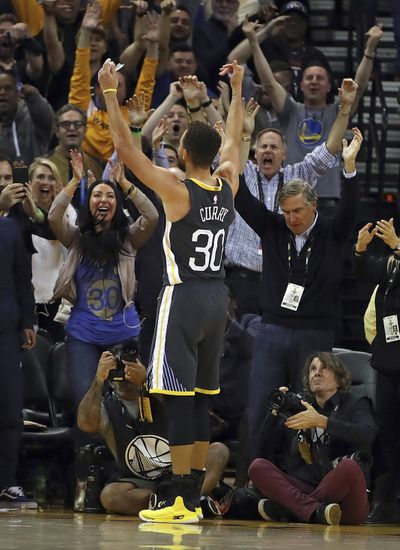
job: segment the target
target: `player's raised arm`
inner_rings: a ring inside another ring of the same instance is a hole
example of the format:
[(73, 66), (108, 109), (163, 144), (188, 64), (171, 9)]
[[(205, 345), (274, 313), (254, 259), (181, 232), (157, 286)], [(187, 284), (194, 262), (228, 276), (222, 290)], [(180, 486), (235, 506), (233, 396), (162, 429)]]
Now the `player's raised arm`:
[(220, 161), (220, 165), (215, 174), (221, 176), (231, 183), (233, 194), (235, 195), (239, 185), (240, 159), (240, 149), (243, 131), (242, 83), (243, 82), (244, 68), (235, 61), (233, 63), (227, 64), (222, 67), (220, 74), (222, 76), (228, 73), (232, 74), (230, 82), (232, 93), (232, 97), (227, 119), (226, 124), (225, 137), (221, 151)]
[(118, 86), (118, 78), (115, 68), (115, 64), (108, 58), (104, 63), (98, 74), (98, 80), (104, 95), (109, 118), (110, 130), (114, 145), (119, 157), (132, 171), (140, 181), (153, 190), (163, 199), (167, 199), (172, 194), (176, 193), (176, 178), (172, 173), (165, 169), (157, 167), (136, 147), (127, 122), (122, 113), (116, 97)]

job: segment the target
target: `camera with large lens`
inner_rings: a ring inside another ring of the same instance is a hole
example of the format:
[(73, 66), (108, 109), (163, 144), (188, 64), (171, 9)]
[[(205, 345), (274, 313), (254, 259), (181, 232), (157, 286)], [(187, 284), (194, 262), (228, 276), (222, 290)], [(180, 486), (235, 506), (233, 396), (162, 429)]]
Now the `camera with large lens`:
[(115, 346), (110, 350), (116, 358), (117, 364), (115, 369), (110, 370), (108, 378), (109, 381), (123, 381), (125, 378), (125, 366), (124, 361), (131, 362), (140, 362), (139, 345), (138, 339), (136, 338)]
[(276, 411), (280, 416), (286, 419), (293, 415), (294, 415), (306, 409), (302, 403), (301, 404), (302, 396), (291, 392), (286, 392), (278, 390), (270, 393), (267, 397), (269, 408)]

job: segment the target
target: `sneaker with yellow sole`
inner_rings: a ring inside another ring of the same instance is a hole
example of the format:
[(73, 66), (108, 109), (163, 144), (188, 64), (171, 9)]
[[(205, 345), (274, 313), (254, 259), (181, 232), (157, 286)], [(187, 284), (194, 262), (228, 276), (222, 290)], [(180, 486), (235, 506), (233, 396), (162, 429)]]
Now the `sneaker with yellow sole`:
[(143, 510), (139, 513), (139, 517), (142, 521), (158, 523), (171, 523), (190, 524), (199, 522), (199, 518), (195, 510), (191, 510), (186, 507), (183, 499), (181, 496), (177, 496), (172, 504), (154, 509)]

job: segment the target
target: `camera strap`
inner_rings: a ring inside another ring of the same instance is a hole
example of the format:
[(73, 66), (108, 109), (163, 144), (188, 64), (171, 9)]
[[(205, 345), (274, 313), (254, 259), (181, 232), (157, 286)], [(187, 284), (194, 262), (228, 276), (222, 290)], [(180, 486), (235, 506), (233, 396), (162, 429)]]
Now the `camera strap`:
[(305, 431), (306, 430), (300, 430), (297, 437), (298, 447), (301, 456), (305, 463), (311, 465), (313, 462), (310, 446), (310, 439)]
[(153, 421), (150, 399), (148, 391), (145, 385), (142, 385), (139, 390), (138, 407), (139, 405), (139, 421), (144, 422), (152, 423)]

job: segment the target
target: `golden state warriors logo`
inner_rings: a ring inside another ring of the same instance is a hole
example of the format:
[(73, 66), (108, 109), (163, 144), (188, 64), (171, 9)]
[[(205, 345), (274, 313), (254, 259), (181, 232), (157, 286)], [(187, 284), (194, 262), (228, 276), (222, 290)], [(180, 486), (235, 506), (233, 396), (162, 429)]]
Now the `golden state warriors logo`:
[(129, 469), (137, 476), (146, 479), (155, 479), (161, 476), (165, 471), (170, 469), (171, 465), (170, 451), (168, 441), (161, 437), (153, 435), (141, 435), (134, 438), (127, 447), (125, 454), (125, 462)]
[(312, 118), (308, 118), (302, 120), (299, 125), (298, 130), (298, 138), (300, 142), (304, 145), (308, 147), (314, 147), (322, 142), (323, 126), (322, 122), (320, 120), (316, 120)]

